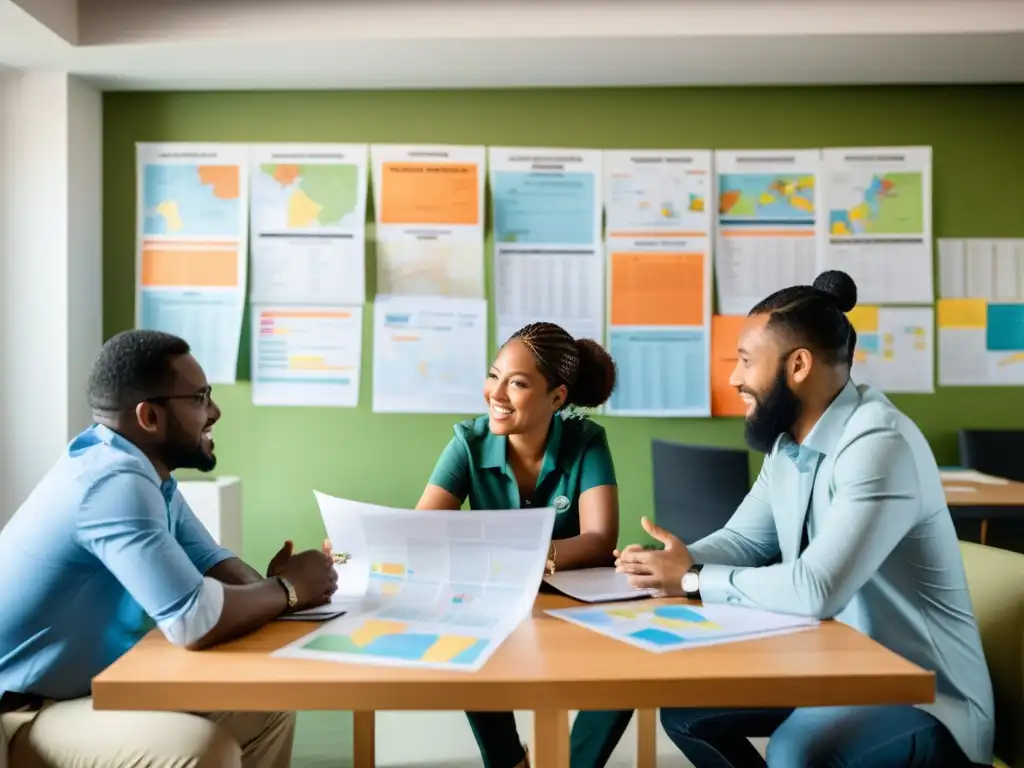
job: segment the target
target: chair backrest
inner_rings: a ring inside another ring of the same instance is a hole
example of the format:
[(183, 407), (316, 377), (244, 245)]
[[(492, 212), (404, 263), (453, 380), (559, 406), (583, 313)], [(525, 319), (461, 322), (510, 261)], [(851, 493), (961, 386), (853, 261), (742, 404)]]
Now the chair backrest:
[(659, 440), (652, 440), (652, 451), (654, 491), (654, 512), (656, 522), (686, 542), (691, 543), (723, 527), (745, 496), (750, 487), (748, 454), (746, 450), (709, 446), (681, 444)]
[(995, 750), (998, 757), (1014, 768), (1024, 768), (1024, 555), (969, 542), (960, 542), (972, 602), (994, 690), (996, 723)]
[(966, 468), (1024, 483), (1024, 430), (962, 429), (958, 433), (958, 442), (960, 462)]

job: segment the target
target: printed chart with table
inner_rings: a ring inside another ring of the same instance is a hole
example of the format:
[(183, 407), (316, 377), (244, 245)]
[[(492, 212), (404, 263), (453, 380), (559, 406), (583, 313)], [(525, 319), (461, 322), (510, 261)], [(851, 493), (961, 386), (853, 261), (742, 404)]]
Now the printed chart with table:
[(471, 512), (424, 512), (392, 509), (316, 494), (327, 533), (338, 554), (339, 590), (333, 602), (349, 612), (275, 653), (279, 656), (342, 662), (478, 670), (518, 624), (530, 614), (541, 581), (554, 519), (554, 509)]
[(725, 605), (696, 606), (681, 603), (629, 602), (590, 607), (558, 609), (546, 611), (551, 615), (607, 636), (653, 652), (663, 652), (789, 633), (815, 627), (819, 622), (815, 619), (771, 613), (750, 608)]

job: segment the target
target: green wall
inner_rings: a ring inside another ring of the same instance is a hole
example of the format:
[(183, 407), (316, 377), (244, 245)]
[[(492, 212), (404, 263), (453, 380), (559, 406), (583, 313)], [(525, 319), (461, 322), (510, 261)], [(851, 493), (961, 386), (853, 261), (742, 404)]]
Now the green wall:
[[(413, 92), (111, 93), (104, 100), (104, 330), (108, 336), (133, 324), (135, 178), (134, 143), (143, 141), (447, 143), (615, 148), (787, 148), (872, 145), (931, 145), (934, 149), (934, 229), (937, 237), (1024, 236), (1024, 87), (675, 89)], [(371, 379), (370, 310), (367, 306), (361, 406), (357, 409), (254, 408), (247, 380), (215, 392), (225, 414), (216, 431), (218, 473), (242, 476), (245, 502), (245, 556), (258, 564), (265, 562), (287, 536), (301, 546), (314, 545), (322, 532), (311, 489), (398, 507), (414, 504), (456, 419), (449, 416), (372, 415), (369, 408)], [(650, 439), (656, 437), (707, 444), (742, 446), (742, 425), (739, 419), (604, 419), (620, 479), (624, 542), (638, 539), (640, 516), (651, 510)], [(892, 399), (926, 431), (941, 464), (956, 462), (955, 431), (960, 426), (1024, 426), (1021, 392), (1005, 388), (950, 388), (932, 395), (896, 396)], [(248, 379), (248, 328), (244, 328), (240, 379)], [(372, 245), (367, 250), (369, 296), (374, 294), (375, 264)]]

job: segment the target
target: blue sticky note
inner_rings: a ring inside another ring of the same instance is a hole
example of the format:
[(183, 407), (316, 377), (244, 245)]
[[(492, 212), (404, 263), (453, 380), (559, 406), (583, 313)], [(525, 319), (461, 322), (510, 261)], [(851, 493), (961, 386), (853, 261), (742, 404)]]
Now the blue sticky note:
[(987, 321), (986, 344), (988, 350), (996, 352), (1015, 352), (1024, 351), (1024, 304), (1018, 303), (1007, 304), (989, 303), (987, 310)]

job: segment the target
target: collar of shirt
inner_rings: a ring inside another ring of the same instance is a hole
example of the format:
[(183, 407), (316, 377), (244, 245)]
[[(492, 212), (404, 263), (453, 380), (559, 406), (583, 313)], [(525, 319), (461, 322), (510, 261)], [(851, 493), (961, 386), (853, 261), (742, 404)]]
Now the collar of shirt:
[[(485, 435), (480, 464), (482, 468), (500, 469), (508, 475), (512, 476), (507, 460), (507, 436), (495, 435), (489, 431)], [(556, 413), (552, 418), (543, 460), (537, 483), (538, 488), (550, 473), (556, 469), (563, 429), (563, 420), (560, 413)]]
[(776, 446), (803, 472), (815, 469), (819, 456), (828, 455), (838, 443), (848, 420), (856, 409), (860, 401), (860, 392), (851, 379), (843, 388), (809, 432), (803, 443), (797, 443), (787, 432), (780, 436)]
[(168, 505), (172, 503), (177, 487), (177, 481), (172, 477), (165, 481), (161, 479), (149, 458), (136, 446), (130, 441), (102, 424), (94, 424), (90, 429), (97, 440), (123, 452), (127, 453), (139, 459), (150, 478), (158, 485), (164, 498)]

